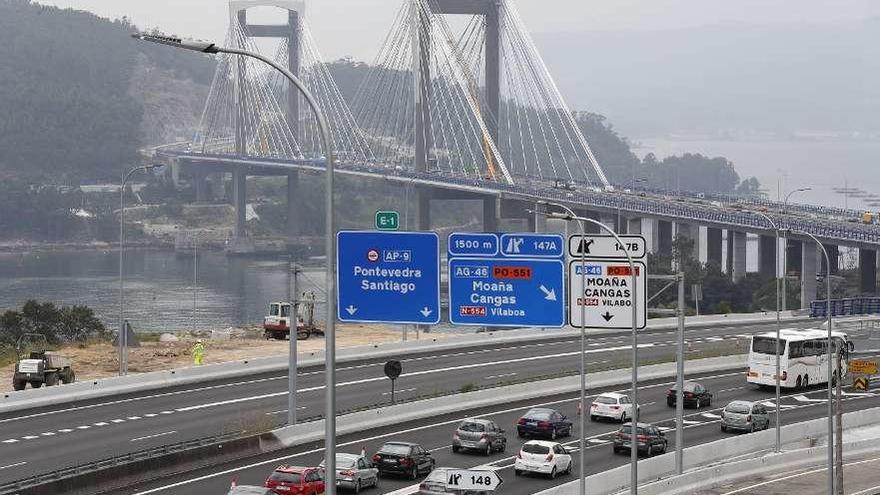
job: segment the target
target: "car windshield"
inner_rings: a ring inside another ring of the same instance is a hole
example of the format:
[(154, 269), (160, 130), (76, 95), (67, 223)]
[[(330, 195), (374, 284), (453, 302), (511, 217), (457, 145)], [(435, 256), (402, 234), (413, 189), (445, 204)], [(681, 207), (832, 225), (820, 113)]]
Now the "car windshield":
[[(752, 344), (752, 353), (776, 355), (776, 339), (771, 337), (753, 337)], [(787, 340), (781, 339), (779, 342), (779, 353), (781, 356), (784, 352)]]
[(441, 468), (439, 469), (434, 469), (425, 479), (425, 481), (446, 482), (446, 469)]
[(468, 422), (464, 422), (459, 426), (459, 430), (467, 432), (485, 432), (485, 427), (482, 423)]
[[(692, 392), (694, 391), (696, 387), (696, 383), (692, 382), (684, 382), (683, 386), (683, 390), (686, 392)], [(673, 385), (670, 389), (672, 391), (676, 391), (678, 386), (674, 385)]]
[(407, 455), (410, 453), (410, 446), (401, 444), (384, 444), (378, 452), (386, 454)]
[(356, 462), (356, 458), (351, 457), (347, 456), (341, 457), (343, 456), (337, 456), (336, 461), (336, 465), (337, 469), (342, 468), (350, 468), (355, 466)]
[(292, 473), (279, 471), (275, 471), (269, 476), (269, 480), (281, 482), (286, 483), (290, 483), (297, 484), (301, 482), (302, 478), (301, 473)]
[(610, 397), (604, 396), (600, 396), (595, 399), (596, 404), (597, 403), (602, 404), (617, 404), (617, 399)]
[[(620, 428), (619, 432), (626, 434), (630, 434), (631, 432), (631, 425), (625, 425)], [(641, 427), (640, 426), (637, 430), (637, 434), (642, 435), (646, 434), (645, 433), (645, 429)]]
[(525, 443), (522, 448), (522, 452), (532, 454), (547, 454), (550, 452), (550, 448), (548, 446), (537, 444)]
[(531, 410), (526, 413), (524, 417), (528, 419), (541, 420), (545, 421), (550, 419), (550, 412), (545, 410)]
[(740, 414), (748, 414), (750, 411), (750, 405), (745, 403), (732, 403), (725, 406), (725, 411), (728, 412)]

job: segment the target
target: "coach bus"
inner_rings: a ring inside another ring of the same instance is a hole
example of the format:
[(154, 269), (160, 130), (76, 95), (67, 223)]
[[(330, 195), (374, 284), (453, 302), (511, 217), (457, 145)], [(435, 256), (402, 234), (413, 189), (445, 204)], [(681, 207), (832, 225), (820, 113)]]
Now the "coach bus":
[[(828, 371), (828, 330), (812, 329), (785, 329), (780, 332), (779, 350), (780, 362), (780, 387), (799, 389), (814, 384), (827, 383)], [(751, 336), (747, 382), (761, 386), (775, 386), (776, 358), (776, 331)], [(844, 332), (832, 331), (833, 354), (842, 351), (841, 369), (843, 377), (846, 373), (848, 352), (853, 350), (853, 345)], [(834, 383), (836, 383), (837, 369), (832, 369)]]

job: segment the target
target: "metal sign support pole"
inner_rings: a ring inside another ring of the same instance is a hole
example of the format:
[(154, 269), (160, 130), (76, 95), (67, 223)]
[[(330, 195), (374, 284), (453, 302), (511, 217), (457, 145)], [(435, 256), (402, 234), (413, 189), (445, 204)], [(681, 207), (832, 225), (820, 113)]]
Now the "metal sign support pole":
[(683, 472), (683, 430), (684, 426), (683, 421), (683, 404), (684, 360), (684, 338), (685, 316), (685, 304), (684, 273), (682, 272), (677, 275), (678, 283), (678, 312), (677, 352), (676, 365), (677, 363), (676, 379), (676, 432), (675, 436), (676, 448), (675, 460), (676, 472), (680, 476)]
[(288, 273), (291, 279), (287, 289), (292, 293), (288, 299), (291, 304), (291, 314), (289, 320), (289, 356), (288, 365), (289, 369), (288, 376), (288, 426), (292, 426), (296, 424), (297, 404), (296, 396), (297, 390), (297, 376), (298, 372), (297, 368), (298, 312), (298, 298), (297, 277), (299, 269), (298, 264), (294, 263), (292, 267), (288, 266)]

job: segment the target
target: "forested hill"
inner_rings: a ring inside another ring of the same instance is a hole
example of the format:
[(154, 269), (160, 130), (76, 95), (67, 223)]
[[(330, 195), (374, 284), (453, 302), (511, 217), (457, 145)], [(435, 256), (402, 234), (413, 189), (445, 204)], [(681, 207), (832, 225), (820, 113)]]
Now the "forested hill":
[[(151, 138), (178, 132), (174, 119), (188, 119), (181, 128), (190, 127), (204, 100), (204, 92), (213, 74), (213, 60), (200, 54), (180, 52), (137, 42), (128, 35), (135, 29), (125, 21), (110, 21), (86, 12), (45, 6), (25, 0), (0, 0), (0, 131), (0, 178), (16, 177), (31, 180), (50, 180), (55, 183), (78, 183), (83, 180), (118, 180), (121, 170), (135, 161), (138, 146), (149, 143)], [(149, 115), (148, 108), (165, 109), (158, 115)], [(174, 91), (163, 91), (163, 85), (177, 85)]]

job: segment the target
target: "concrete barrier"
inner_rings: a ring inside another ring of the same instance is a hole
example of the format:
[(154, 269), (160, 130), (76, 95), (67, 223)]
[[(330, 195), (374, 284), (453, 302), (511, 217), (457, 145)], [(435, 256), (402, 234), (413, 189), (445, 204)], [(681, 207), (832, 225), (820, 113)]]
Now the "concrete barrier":
[[(2, 393), (0, 397), (0, 414), (22, 410), (124, 394), (136, 393), (198, 383), (251, 376), (263, 373), (277, 373), (287, 369), (287, 355), (269, 357), (190, 367), (79, 382), (61, 386)], [(400, 357), (419, 353), (458, 350), (462, 348), (532, 342), (549, 339), (579, 337), (579, 329), (567, 327), (562, 329), (531, 328), (459, 335), (441, 339), (425, 334), (418, 340), (341, 348), (337, 352), (337, 363), (341, 364), (388, 357)], [(775, 321), (775, 313), (750, 313), (752, 314), (711, 315), (688, 318), (687, 324), (690, 329), (720, 325), (738, 326)], [(299, 353), (298, 369), (324, 365), (324, 351)], [(649, 319), (649, 330), (676, 329), (676, 318)], [(803, 321), (808, 318), (785, 316), (787, 322)], [(591, 335), (622, 333), (615, 331), (591, 331)]]
[[(815, 420), (783, 426), (780, 439), (787, 450), (779, 455), (771, 452), (757, 457), (753, 454), (773, 448), (775, 441), (775, 431), (767, 430), (746, 435), (739, 435), (684, 449), (683, 463), (686, 473), (680, 476), (674, 476), (675, 462), (674, 452), (639, 461), (639, 491), (645, 495), (661, 494), (692, 493), (738, 477), (745, 477), (779, 465), (784, 469), (800, 456), (823, 455), (828, 450), (824, 447), (814, 447), (816, 440), (823, 437), (827, 431), (827, 419), (821, 418)], [(586, 478), (592, 494), (607, 495), (628, 491), (630, 480), (630, 465), (627, 464)], [(843, 426), (848, 429), (880, 423), (880, 407), (844, 413)], [(541, 495), (576, 495), (578, 491), (578, 482), (571, 482), (540, 492)], [(876, 440), (864, 440), (848, 444), (853, 448), (876, 448)], [(750, 457), (737, 461), (730, 460), (746, 455)]]

